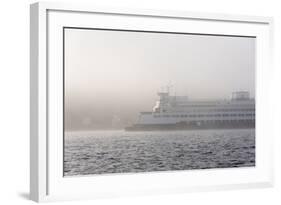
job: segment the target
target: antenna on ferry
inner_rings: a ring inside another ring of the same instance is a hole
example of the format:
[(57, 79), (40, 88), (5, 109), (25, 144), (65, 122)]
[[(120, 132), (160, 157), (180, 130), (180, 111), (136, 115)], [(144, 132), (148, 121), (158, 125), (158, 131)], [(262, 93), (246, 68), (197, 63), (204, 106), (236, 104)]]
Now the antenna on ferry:
[(166, 88), (167, 88), (167, 93), (169, 94), (170, 93), (170, 89), (174, 86), (169, 82)]

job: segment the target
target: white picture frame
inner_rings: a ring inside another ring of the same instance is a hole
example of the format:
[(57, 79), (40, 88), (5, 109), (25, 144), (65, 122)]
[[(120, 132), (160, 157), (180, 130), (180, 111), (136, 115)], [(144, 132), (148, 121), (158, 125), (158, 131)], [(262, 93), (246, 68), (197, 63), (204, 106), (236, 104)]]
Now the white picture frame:
[[(30, 134), (30, 198), (36, 202), (47, 201), (122, 196), (149, 194), (200, 191), (273, 186), (273, 152), (272, 113), (265, 109), (271, 106), (273, 95), (271, 91), (272, 65), (273, 19), (269, 17), (248, 16), (176, 11), (140, 10), (131, 9), (99, 8), (92, 5), (61, 3), (53, 3), (39, 2), (31, 5), (30, 16), (30, 116), (31, 121)], [(256, 116), (256, 166), (252, 168), (220, 169), (164, 172), (160, 173), (152, 173), (109, 175), (77, 177), (64, 178), (62, 172), (63, 127), (62, 106), (63, 102), (61, 97), (63, 93), (62, 74), (62, 49), (63, 45), (62, 34), (64, 27), (77, 27), (116, 28), (140, 30), (144, 29), (151, 30), (157, 30), (228, 35), (244, 35), (257, 37), (256, 60)]]

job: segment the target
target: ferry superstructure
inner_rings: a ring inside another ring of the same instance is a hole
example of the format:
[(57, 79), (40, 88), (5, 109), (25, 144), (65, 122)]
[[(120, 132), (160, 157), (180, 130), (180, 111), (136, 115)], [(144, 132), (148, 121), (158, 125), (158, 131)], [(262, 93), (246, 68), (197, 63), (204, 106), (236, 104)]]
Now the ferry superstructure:
[(188, 96), (172, 96), (167, 92), (158, 92), (159, 99), (151, 112), (141, 112), (136, 123), (133, 125), (124, 129), (128, 131), (147, 130), (194, 129), (207, 129), (230, 128), (251, 128), (255, 127), (255, 99), (250, 97), (250, 93), (246, 91), (241, 91), (237, 92), (233, 92), (231, 98), (226, 100), (189, 100)]

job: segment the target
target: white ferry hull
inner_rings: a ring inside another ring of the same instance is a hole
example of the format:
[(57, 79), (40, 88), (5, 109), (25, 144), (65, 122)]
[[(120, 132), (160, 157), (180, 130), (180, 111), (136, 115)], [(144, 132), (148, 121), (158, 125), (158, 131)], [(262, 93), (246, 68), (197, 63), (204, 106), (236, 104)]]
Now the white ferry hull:
[(189, 100), (187, 96), (170, 96), (169, 93), (158, 93), (160, 99), (156, 104), (156, 105), (151, 112), (141, 112), (136, 123), (124, 129), (129, 131), (161, 130), (171, 130), (206, 129), (224, 129), (247, 128), (255, 128), (255, 99), (248, 97), (250, 96), (248, 92), (236, 92), (232, 94), (232, 98), (228, 100), (205, 100), (203, 101)]
[(234, 121), (216, 121), (196, 122), (192, 122), (186, 123), (188, 122), (183, 122), (172, 124), (135, 124), (129, 127), (124, 128), (127, 131), (151, 131), (172, 130), (184, 130), (213, 129), (238, 129), (255, 128), (255, 120), (242, 120), (236, 121), (238, 120)]

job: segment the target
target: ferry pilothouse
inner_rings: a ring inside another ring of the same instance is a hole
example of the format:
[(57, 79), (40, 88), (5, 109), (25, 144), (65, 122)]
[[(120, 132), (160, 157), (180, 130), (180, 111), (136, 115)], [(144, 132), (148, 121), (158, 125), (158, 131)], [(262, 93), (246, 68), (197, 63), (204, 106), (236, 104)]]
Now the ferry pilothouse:
[(191, 100), (186, 96), (172, 96), (167, 92), (158, 92), (159, 99), (151, 112), (141, 112), (136, 123), (129, 127), (124, 128), (128, 131), (163, 130), (174, 130), (197, 129), (224, 129), (247, 128), (255, 128), (255, 99), (250, 97), (250, 93), (246, 91), (240, 91), (238, 92), (233, 92), (230, 99), (224, 100)]

